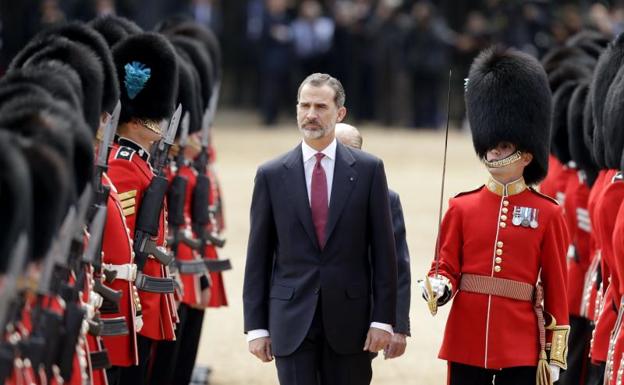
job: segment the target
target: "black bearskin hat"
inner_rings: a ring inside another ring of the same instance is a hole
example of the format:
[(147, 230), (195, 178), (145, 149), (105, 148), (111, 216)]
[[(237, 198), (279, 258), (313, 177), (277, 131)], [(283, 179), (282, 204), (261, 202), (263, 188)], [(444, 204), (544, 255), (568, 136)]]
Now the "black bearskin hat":
[[(189, 113), (189, 134), (199, 130), (202, 120), (202, 113), (201, 96), (198, 92), (198, 76), (188, 57), (183, 51), (176, 54), (178, 61), (179, 82), (178, 87), (177, 100), (176, 104), (182, 104), (183, 113)], [(181, 128), (177, 128), (176, 137), (181, 133)]]
[(589, 55), (595, 58), (598, 58), (602, 52), (607, 46), (609, 42), (608, 38), (600, 32), (592, 30), (585, 30), (579, 32), (572, 36), (566, 41), (566, 45), (580, 48)]
[(553, 117), (551, 141), (551, 153), (559, 160), (561, 164), (567, 164), (571, 159), (568, 136), (569, 130), (567, 126), (568, 122), (568, 106), (572, 95), (578, 83), (574, 81), (566, 81), (553, 93)]
[[(619, 69), (624, 63), (624, 34), (620, 34), (605, 50), (600, 57), (596, 66), (593, 79), (590, 88), (590, 93), (592, 100), (592, 112), (594, 123), (594, 141), (602, 136), (604, 113), (608, 91)], [(598, 166), (602, 168), (604, 165), (604, 156), (601, 144), (595, 142), (594, 149), (594, 158)]]
[(484, 158), (488, 150), (493, 148), (502, 142), (514, 143), (518, 150), (533, 154), (533, 161), (524, 169), (524, 177), (527, 184), (536, 184), (544, 178), (547, 172), (551, 129), (552, 97), (545, 71), (538, 61), (529, 55), (516, 50), (494, 47), (481, 52), (471, 65), (465, 96), (466, 106), (475, 150), (480, 158)]
[(113, 47), (113, 52), (121, 93), (121, 101), (122, 107), (119, 124), (126, 123), (134, 118), (158, 121), (170, 117), (173, 111), (178, 85), (178, 70), (175, 49), (163, 35), (147, 32), (130, 36)]
[(32, 258), (37, 261), (44, 257), (50, 246), (67, 210), (72, 187), (70, 173), (66, 170), (71, 170), (72, 165), (56, 150), (44, 144), (33, 141), (27, 138), (20, 138), (20, 148), (29, 166), (32, 186), (32, 209), (35, 220), (32, 221)]
[(0, 127), (4, 127), (22, 136), (27, 137), (40, 144), (45, 144), (54, 148), (59, 154), (67, 159), (67, 163), (71, 165), (73, 171), (71, 177), (74, 182), (74, 197), (78, 196), (92, 180), (93, 170), (93, 136), (80, 115), (75, 113), (67, 103), (54, 100), (50, 97), (18, 97), (0, 106)]
[(624, 148), (624, 71), (620, 69), (609, 88), (603, 113), (603, 127), (602, 131), (604, 147), (604, 154), (605, 166), (610, 169), (619, 169)]
[(589, 184), (592, 185), (597, 174), (597, 169), (591, 156), (589, 149), (584, 140), (584, 134), (585, 126), (591, 117), (588, 118), (584, 115), (591, 112), (591, 108), (587, 108), (588, 101), (589, 81), (585, 81), (577, 85), (571, 96), (567, 112), (568, 128), (568, 144), (571, 158), (577, 164), (577, 168), (585, 172)]
[(104, 84), (103, 69), (101, 62), (91, 49), (81, 43), (75, 42), (63, 37), (50, 36), (45, 39), (30, 43), (15, 57), (10, 66), (10, 71), (23, 67), (34, 66), (49, 61), (60, 61), (72, 67), (80, 76), (83, 93), (83, 113), (85, 120), (94, 133), (99, 126), (101, 109), (101, 104)]
[(44, 89), (55, 99), (65, 101), (76, 111), (81, 114), (83, 96), (80, 77), (73, 68), (58, 61), (48, 61), (36, 66), (22, 68), (12, 71), (0, 80), (0, 88), (15, 83), (29, 83)]
[(130, 20), (123, 17), (112, 15), (106, 15), (91, 20), (88, 24), (103, 36), (110, 48), (111, 48), (120, 41), (129, 36), (141, 33), (143, 31), (137, 24)]
[(591, 78), (592, 74), (591, 69), (574, 60), (569, 60), (560, 64), (559, 67), (548, 74), (548, 78), (551, 91), (555, 93), (561, 85), (568, 81), (573, 81), (577, 82), (582, 80)]
[(213, 70), (212, 62), (208, 53), (202, 45), (193, 39), (183, 36), (171, 36), (170, 40), (176, 49), (184, 51), (188, 56), (196, 70), (199, 76), (199, 83), (201, 92), (201, 96), (204, 109), (208, 108), (213, 89), (214, 79), (212, 74)]
[(35, 39), (40, 39), (51, 35), (64, 37), (83, 44), (93, 51), (101, 61), (103, 69), (104, 80), (103, 94), (101, 107), (102, 111), (112, 112), (119, 98), (119, 87), (117, 81), (117, 77), (110, 49), (106, 41), (101, 34), (86, 24), (75, 21), (65, 24), (55, 26), (40, 33)]
[(14, 134), (0, 129), (0, 167), (3, 171), (0, 175), (0, 216), (2, 220), (0, 224), (0, 268), (0, 274), (5, 273), (13, 249), (21, 233), (31, 234), (30, 228), (32, 216), (32, 187), (30, 181), (30, 173), (28, 165), (21, 152), (15, 144), (16, 138)]
[(562, 47), (557, 47), (550, 50), (542, 59), (542, 64), (547, 74), (549, 74), (561, 66), (561, 64), (570, 61), (572, 61), (588, 67), (595, 66), (596, 60), (586, 54), (586, 52), (577, 47), (564, 46)]
[(186, 36), (194, 39), (200, 42), (208, 50), (213, 66), (213, 78), (217, 81), (221, 79), (221, 65), (222, 55), (219, 42), (215, 34), (209, 29), (193, 21), (185, 21), (179, 20), (179, 22), (171, 22), (164, 31), (168, 35)]

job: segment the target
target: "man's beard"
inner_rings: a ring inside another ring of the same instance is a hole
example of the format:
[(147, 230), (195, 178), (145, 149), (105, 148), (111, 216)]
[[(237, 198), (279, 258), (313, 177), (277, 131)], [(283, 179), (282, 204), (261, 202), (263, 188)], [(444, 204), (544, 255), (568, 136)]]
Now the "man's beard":
[(319, 139), (325, 136), (329, 130), (327, 127), (322, 127), (318, 129), (308, 129), (302, 126), (300, 128), (299, 126), (299, 131), (303, 134), (306, 139), (310, 139), (314, 140)]

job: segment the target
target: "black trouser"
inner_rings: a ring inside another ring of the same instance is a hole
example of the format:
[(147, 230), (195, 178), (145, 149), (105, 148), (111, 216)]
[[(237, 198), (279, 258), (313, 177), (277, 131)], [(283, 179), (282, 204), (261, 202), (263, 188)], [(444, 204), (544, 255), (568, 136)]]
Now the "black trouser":
[(185, 331), (187, 311), (188, 307), (182, 303), (178, 307), (178, 317), (179, 321), (176, 326), (175, 332), (176, 340), (172, 341), (158, 341), (156, 346), (150, 378), (150, 385), (169, 385), (173, 384), (173, 376), (180, 347), (179, 342), (180, 338), (184, 335)]
[(202, 328), (205, 310), (201, 309), (197, 309), (188, 307), (186, 311), (187, 312), (184, 332), (181, 336), (179, 342), (179, 349), (175, 367), (173, 384), (178, 385), (185, 385), (190, 383), (196, 359)]
[(113, 384), (124, 385), (147, 385), (147, 373), (150, 361), (152, 345), (154, 341), (153, 340), (141, 335), (137, 335), (137, 344), (139, 363), (137, 366), (123, 367), (114, 367), (109, 378), (109, 383), (111, 377), (118, 382), (112, 382)]
[(562, 372), (559, 382), (560, 385), (584, 385), (587, 380), (590, 362), (588, 357), (593, 328), (590, 321), (582, 317), (570, 316), (570, 331), (568, 347), (568, 367), (566, 371)]
[(449, 362), (449, 372), (448, 385), (488, 385), (492, 384), (499, 385), (534, 385), (536, 381), (536, 366), (523, 366), (506, 368), (497, 370), (493, 369), (488, 369), (467, 365), (457, 363)]
[(276, 364), (280, 385), (369, 385), (372, 378), (371, 360), (373, 355), (367, 352), (345, 355), (335, 352), (331, 347), (325, 337), (322, 323), (321, 302), (319, 296), (319, 300), (312, 324), (305, 339), (295, 352), (287, 356), (276, 357)]
[(598, 365), (591, 364), (589, 370), (586, 383), (588, 385), (601, 385), (603, 384), (606, 365), (605, 363), (601, 363)]
[(200, 338), (204, 314), (204, 310), (195, 309), (181, 302), (178, 308), (179, 322), (176, 329), (176, 341), (158, 341), (153, 366), (150, 376), (150, 385), (185, 385), (190, 383), (195, 362)]

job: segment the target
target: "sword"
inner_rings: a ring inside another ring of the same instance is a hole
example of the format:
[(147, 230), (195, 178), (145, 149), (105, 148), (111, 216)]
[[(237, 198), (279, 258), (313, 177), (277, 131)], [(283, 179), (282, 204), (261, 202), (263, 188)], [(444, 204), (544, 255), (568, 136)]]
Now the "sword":
[[(450, 68), (449, 73), (447, 101), (447, 115), (445, 133), (443, 164), (440, 197), (439, 202), (438, 223), (438, 227), (435, 248), (434, 260), (435, 266), (435, 277), (438, 278), (439, 264), (440, 233), (441, 227), (444, 193), (445, 185), (445, 179), (447, 159), (448, 141), (450, 114), (451, 83), (452, 75), (452, 70)], [(429, 275), (425, 279), (425, 286), (428, 296), (427, 302), (430, 313), (434, 316), (436, 315), (438, 306), (437, 302), (438, 298), (433, 291)]]

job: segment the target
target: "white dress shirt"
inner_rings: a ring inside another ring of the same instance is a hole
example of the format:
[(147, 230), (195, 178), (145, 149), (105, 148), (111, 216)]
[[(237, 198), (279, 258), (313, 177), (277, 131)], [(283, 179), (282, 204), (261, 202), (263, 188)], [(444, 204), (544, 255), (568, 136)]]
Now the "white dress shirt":
[[(329, 204), (331, 197), (332, 185), (334, 173), (337, 142), (335, 138), (326, 148), (321, 151), (325, 156), (321, 160), (321, 165), (325, 171), (327, 182), (327, 187), (328, 191), (327, 195)], [(303, 140), (301, 145), (304, 170), (309, 203), (311, 204), (311, 186), (313, 169), (316, 163), (316, 159), (315, 154), (319, 152), (310, 146)], [(247, 341), (269, 336), (268, 330), (264, 329), (257, 329), (248, 331), (247, 336)], [(392, 325), (376, 322), (372, 322), (370, 326), (376, 328), (383, 330), (393, 335), (393, 330)]]

